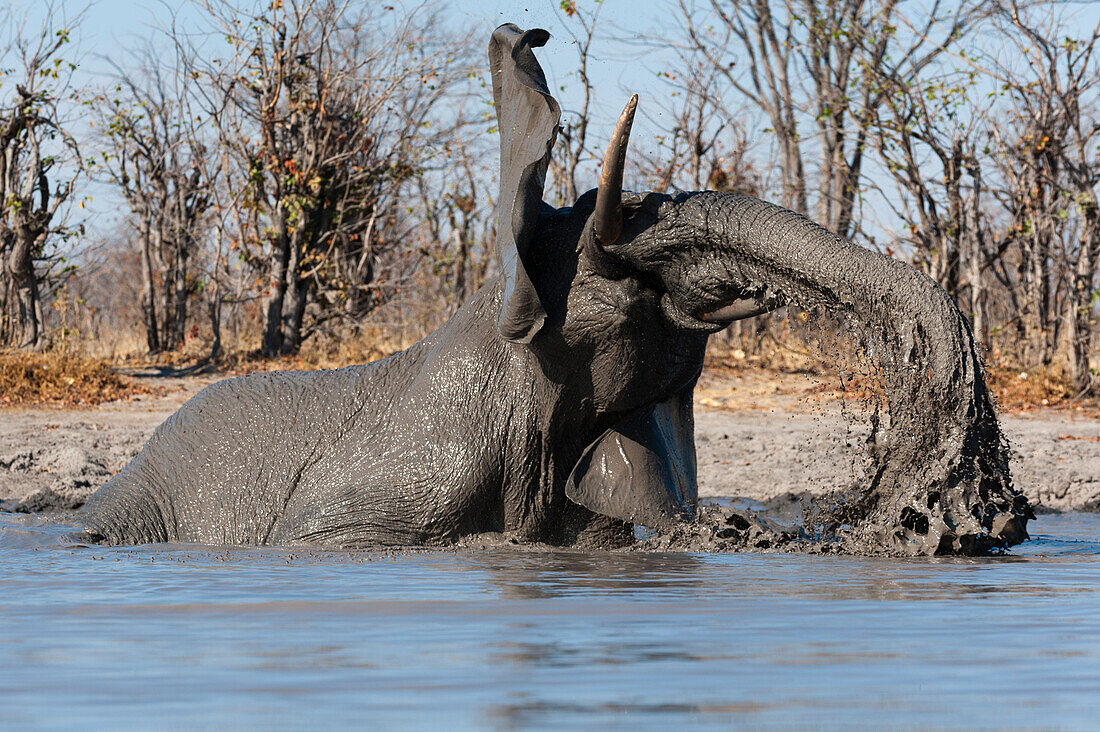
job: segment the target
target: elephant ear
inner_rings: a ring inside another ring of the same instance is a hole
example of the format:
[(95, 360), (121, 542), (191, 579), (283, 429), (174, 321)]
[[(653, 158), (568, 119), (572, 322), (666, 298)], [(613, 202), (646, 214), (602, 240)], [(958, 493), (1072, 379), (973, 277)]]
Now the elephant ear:
[(570, 475), (566, 487), (566, 494), (569, 499), (597, 513), (652, 528), (666, 528), (677, 521), (694, 518), (697, 501), (696, 458), (693, 433), (692, 388), (688, 387), (666, 401), (628, 415), (587, 448)]
[(544, 323), (546, 314), (527, 269), (528, 253), (538, 222), (546, 173), (560, 118), (560, 108), (547, 87), (544, 73), (532, 50), (546, 44), (550, 34), (542, 29), (523, 31), (513, 24), (505, 24), (496, 29), (488, 47), (501, 149), (500, 191), (498, 196), (496, 238), (503, 279), (503, 302), (497, 317), (497, 328), (505, 339), (518, 343), (529, 343)]

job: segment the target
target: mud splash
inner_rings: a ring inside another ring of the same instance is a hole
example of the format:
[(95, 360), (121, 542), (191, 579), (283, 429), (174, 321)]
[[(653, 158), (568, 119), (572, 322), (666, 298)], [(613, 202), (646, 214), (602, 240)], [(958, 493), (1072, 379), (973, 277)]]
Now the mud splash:
[(1027, 539), (1026, 522), (1034, 516), (1027, 500), (1013, 486), (1008, 462), (1009, 450), (997, 420), (970, 325), (950, 296), (933, 280), (909, 265), (848, 242), (804, 217), (765, 202), (741, 196), (705, 193), (693, 195), (691, 208), (683, 206), (684, 228), (705, 227), (709, 218), (736, 222), (720, 257), (731, 281), (757, 298), (835, 314), (861, 336), (861, 349), (875, 365), (881, 379), (883, 404), (872, 420), (869, 471), (847, 497), (815, 505), (802, 529), (807, 538), (855, 554), (933, 555), (977, 555), (1004, 549)]
[[(713, 554), (736, 553), (777, 553), (856, 556), (906, 556), (894, 548), (851, 539), (839, 532), (814, 534), (806, 528), (817, 511), (815, 503), (811, 502), (807, 507), (808, 519), (802, 525), (785, 525), (769, 519), (767, 512), (760, 513), (723, 506), (702, 506), (695, 522), (682, 524), (669, 531), (640, 538), (624, 550), (635, 552), (695, 552)], [(969, 552), (941, 551), (936, 554), (987, 555), (1000, 553), (1007, 547), (985, 543), (980, 551), (972, 545)]]
[(634, 551), (685, 551), (711, 553), (780, 552), (825, 554), (840, 552), (839, 543), (816, 540), (798, 528), (780, 526), (753, 513), (722, 506), (701, 506), (695, 522), (682, 524), (667, 532), (642, 538), (629, 547)]
[(870, 465), (864, 478), (850, 495), (816, 501), (805, 514), (804, 529), (812, 538), (837, 545), (854, 553), (921, 555), (978, 555), (1003, 550), (1027, 539), (1026, 524), (1034, 515), (1027, 501), (1013, 486), (1009, 464), (1009, 447), (1000, 427), (969, 323), (939, 286), (915, 272), (905, 278), (916, 292), (902, 302), (872, 301), (850, 311), (846, 319), (872, 361), (883, 392), (871, 419), (872, 432), (868, 445)]

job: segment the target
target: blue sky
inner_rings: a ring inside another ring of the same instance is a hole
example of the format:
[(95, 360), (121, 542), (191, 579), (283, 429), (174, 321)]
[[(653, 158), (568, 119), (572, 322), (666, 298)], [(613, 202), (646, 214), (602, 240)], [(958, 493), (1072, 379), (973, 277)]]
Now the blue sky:
[[(110, 68), (100, 57), (119, 56), (120, 49), (137, 46), (158, 35), (158, 29), (166, 25), (175, 11), (184, 23), (202, 16), (187, 2), (124, 0), (92, 0), (79, 28), (80, 49), (84, 55), (82, 69), (92, 80), (109, 77)], [(568, 107), (571, 88), (570, 74), (574, 69), (576, 56), (571, 35), (562, 23), (557, 0), (489, 0), (474, 2), (451, 3), (447, 8), (447, 17), (458, 27), (467, 27), (481, 33), (485, 45), (494, 27), (511, 21), (523, 28), (543, 27), (551, 32), (551, 41), (538, 53), (551, 85), (563, 95), (563, 105)], [(597, 117), (606, 116), (607, 125), (612, 124), (626, 98), (634, 91), (645, 93), (646, 87), (656, 94), (659, 84), (655, 75), (661, 66), (658, 58), (608, 38), (604, 43), (594, 44), (590, 72), (597, 90)], [(634, 0), (603, 0), (601, 23), (608, 36), (659, 32), (662, 2), (638, 2)], [(87, 3), (70, 0), (64, 6), (77, 11)], [(581, 0), (580, 5), (590, 7), (597, 3)]]

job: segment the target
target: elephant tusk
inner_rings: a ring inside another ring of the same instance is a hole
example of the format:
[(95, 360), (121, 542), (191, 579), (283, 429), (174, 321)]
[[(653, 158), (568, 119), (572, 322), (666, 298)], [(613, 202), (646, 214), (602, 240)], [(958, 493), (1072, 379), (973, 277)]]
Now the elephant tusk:
[(711, 323), (729, 323), (765, 314), (781, 307), (785, 303), (769, 303), (753, 299), (738, 299), (729, 304), (698, 316), (700, 320)]
[(604, 157), (594, 214), (594, 230), (599, 243), (605, 245), (615, 244), (622, 231), (623, 220), (622, 209), (622, 191), (624, 166), (629, 137), (637, 106), (638, 97), (635, 93), (627, 103), (617, 123)]

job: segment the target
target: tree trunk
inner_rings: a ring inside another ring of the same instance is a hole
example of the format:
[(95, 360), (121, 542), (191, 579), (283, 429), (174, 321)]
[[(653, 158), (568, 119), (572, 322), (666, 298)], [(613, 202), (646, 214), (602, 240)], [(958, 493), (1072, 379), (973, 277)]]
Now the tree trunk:
[(297, 352), (301, 344), (304, 313), (307, 301), (308, 289), (308, 282), (299, 277), (300, 263), (300, 245), (293, 243), (290, 249), (290, 260), (288, 264), (286, 293), (283, 322), (284, 328), (281, 355), (289, 355)]
[(209, 358), (212, 362), (221, 355), (222, 350), (221, 329), (221, 293), (215, 270), (215, 275), (211, 279), (210, 296), (208, 300), (208, 314), (212, 335), (212, 340)]
[(174, 303), (172, 296), (175, 280), (174, 273), (171, 267), (161, 268), (161, 286), (158, 295), (161, 329), (160, 333), (162, 346), (165, 351), (172, 351), (177, 349), (179, 344), (173, 339)]
[(966, 278), (969, 285), (969, 307), (975, 339), (987, 355), (989, 350), (989, 336), (985, 318), (984, 291), (982, 280), (982, 263), (983, 253), (980, 202), (982, 187), (982, 178), (980, 168), (973, 164), (968, 170), (974, 186), (972, 196), (965, 206), (966, 224), (964, 228), (965, 234)]
[(11, 336), (12, 324), (9, 314), (12, 310), (9, 304), (10, 281), (4, 268), (0, 265), (0, 346), (9, 344), (12, 339)]
[[(977, 231), (971, 230), (966, 238), (967, 249), (966, 276), (969, 287), (969, 312), (976, 341), (982, 346), (984, 350), (988, 351), (988, 336), (984, 308), (984, 289), (981, 279), (981, 248), (979, 235)], [(976, 212), (971, 220), (976, 224), (978, 216)]]
[(10, 250), (12, 245), (12, 233), (0, 222), (0, 347), (14, 344), (17, 325), (15, 315), (18, 309), (15, 304), (15, 288), (7, 266), (7, 254)]
[(151, 250), (152, 243), (147, 225), (142, 232), (142, 283), (141, 306), (148, 350), (151, 355), (161, 352), (161, 341), (157, 315), (155, 285), (153, 278), (152, 254)]
[(40, 318), (41, 311), (37, 278), (34, 270), (33, 253), (34, 237), (16, 235), (13, 239), (13, 245), (7, 263), (9, 279), (14, 290), (15, 320), (13, 335), (17, 334), (14, 341), (19, 348), (36, 349), (43, 345)]
[(1096, 385), (1096, 380), (1091, 372), (1089, 359), (1092, 342), (1092, 329), (1091, 304), (1087, 300), (1083, 304), (1078, 302), (1076, 297), (1072, 297), (1068, 304), (1067, 321), (1069, 328), (1068, 362), (1075, 396), (1087, 396), (1094, 392)]
[(262, 356), (270, 358), (282, 354), (284, 337), (283, 322), (284, 301), (286, 296), (288, 271), (290, 255), (290, 240), (285, 230), (276, 237), (275, 244), (276, 248), (273, 259), (269, 282), (269, 290), (263, 301), (263, 310), (264, 330), (261, 350)]
[(1093, 340), (1093, 333), (1096, 326), (1094, 315), (1093, 283), (1100, 256), (1100, 215), (1094, 200), (1084, 213), (1082, 238), (1073, 277), (1073, 285), (1067, 299), (1070, 312), (1066, 320), (1069, 326), (1069, 362), (1074, 391), (1077, 396), (1091, 395), (1097, 392), (1098, 380), (1091, 370), (1089, 361)]
[(171, 295), (173, 300), (171, 330), (171, 341), (173, 349), (178, 349), (184, 344), (186, 333), (187, 307), (187, 251), (183, 242), (176, 242), (174, 247), (173, 276), (173, 289)]
[(468, 295), (467, 286), (467, 270), (469, 266), (469, 246), (468, 233), (464, 228), (460, 231), (457, 227), (452, 230), (457, 246), (457, 251), (455, 267), (454, 289), (456, 298), (459, 304), (465, 301)]

